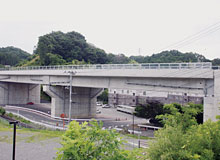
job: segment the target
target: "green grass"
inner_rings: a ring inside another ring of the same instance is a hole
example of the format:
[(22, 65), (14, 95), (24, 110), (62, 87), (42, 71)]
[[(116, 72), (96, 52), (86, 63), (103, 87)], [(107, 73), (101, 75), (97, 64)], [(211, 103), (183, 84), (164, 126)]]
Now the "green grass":
[(7, 116), (21, 122), (28, 124), (32, 123), (31, 122), (25, 119), (11, 113), (6, 113), (6, 117)]
[(125, 136), (130, 137), (136, 139), (140, 139), (146, 140), (153, 139), (151, 137), (143, 136), (139, 136), (139, 138), (138, 137), (138, 135), (132, 134), (122, 134)]
[[(39, 142), (50, 139), (55, 138), (60, 138), (64, 133), (64, 131), (60, 131), (44, 130), (33, 129), (23, 128), (17, 128), (17, 136), (16, 141), (23, 141), (27, 143), (34, 143)], [(0, 136), (0, 142), (11, 143), (12, 143), (12, 138), (13, 130), (12, 126), (9, 125), (7, 121), (6, 123), (5, 121), (0, 119), (0, 132), (11, 132), (11, 134), (9, 136), (8, 134), (6, 135)]]
[(11, 127), (8, 122), (0, 118), (0, 131), (10, 131)]

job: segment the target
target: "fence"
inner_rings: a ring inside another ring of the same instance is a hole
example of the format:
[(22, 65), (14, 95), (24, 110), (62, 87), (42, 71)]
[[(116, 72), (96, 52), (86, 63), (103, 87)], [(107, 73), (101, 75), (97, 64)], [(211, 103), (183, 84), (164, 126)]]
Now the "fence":
[[(93, 69), (213, 69), (211, 62), (202, 62), (200, 63), (152, 63), (134, 64), (97, 64), (91, 65), (93, 64), (79, 65), (65, 65), (47, 66), (37, 66), (19, 67), (10, 67), (0, 68), (1, 71), (8, 70), (74, 70)], [(215, 69), (219, 69), (220, 68), (215, 66), (214, 65)]]

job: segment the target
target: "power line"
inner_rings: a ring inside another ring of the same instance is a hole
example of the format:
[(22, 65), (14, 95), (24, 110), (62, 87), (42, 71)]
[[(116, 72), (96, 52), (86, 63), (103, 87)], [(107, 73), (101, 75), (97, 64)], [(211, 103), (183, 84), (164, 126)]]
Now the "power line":
[(210, 30), (206, 32), (191, 39), (187, 42), (187, 41), (175, 47), (177, 48), (181, 48), (190, 44), (201, 39), (202, 38), (208, 36), (213, 33), (219, 30), (220, 28), (220, 26), (217, 26), (217, 27)]
[(165, 47), (160, 50), (160, 51), (163, 50), (167, 49), (171, 47), (176, 47), (181, 45), (185, 43), (188, 43), (196, 38), (200, 37), (201, 38), (205, 37), (204, 36), (202, 37), (199, 36), (205, 35), (206, 37), (207, 33), (208, 35), (214, 32), (215, 32), (220, 29), (219, 26), (220, 28), (220, 21), (218, 22), (213, 24), (200, 31), (185, 38), (179, 41)]

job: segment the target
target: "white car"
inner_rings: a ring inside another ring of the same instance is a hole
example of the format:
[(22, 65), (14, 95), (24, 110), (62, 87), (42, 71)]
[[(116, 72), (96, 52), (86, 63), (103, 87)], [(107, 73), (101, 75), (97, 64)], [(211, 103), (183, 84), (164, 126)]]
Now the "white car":
[(98, 106), (102, 106), (102, 104), (100, 102), (96, 102), (97, 107)]
[(101, 114), (101, 112), (98, 108), (96, 111), (96, 114)]
[(105, 104), (101, 106), (103, 107), (101, 108), (109, 108), (111, 107), (107, 104)]

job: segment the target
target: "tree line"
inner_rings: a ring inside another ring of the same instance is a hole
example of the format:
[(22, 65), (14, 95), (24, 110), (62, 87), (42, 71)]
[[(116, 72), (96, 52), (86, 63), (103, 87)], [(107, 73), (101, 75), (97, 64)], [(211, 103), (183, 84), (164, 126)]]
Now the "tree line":
[(31, 55), (28, 53), (18, 48), (12, 47), (12, 46), (10, 47), (0, 48), (0, 65), (2, 66), (7, 65), (14, 66), (18, 64), (20, 62), (25, 59), (28, 59)]
[(108, 53), (92, 44), (87, 42), (85, 37), (81, 34), (73, 31), (71, 32), (64, 33), (60, 31), (56, 31), (39, 37), (39, 39), (35, 49), (32, 55), (20, 49), (13, 47), (0, 48), (0, 64), (5, 65), (18, 66), (49, 65), (53, 65), (90, 64), (117, 64), (140, 63), (169, 63), (192, 62), (211, 62), (215, 65), (220, 65), (220, 59), (218, 58), (210, 60), (199, 54), (190, 52), (188, 53), (183, 53), (176, 50), (164, 51), (160, 53), (154, 54), (150, 56), (133, 56), (127, 57), (122, 53), (118, 54)]

